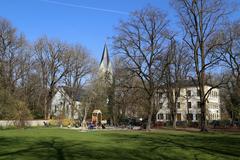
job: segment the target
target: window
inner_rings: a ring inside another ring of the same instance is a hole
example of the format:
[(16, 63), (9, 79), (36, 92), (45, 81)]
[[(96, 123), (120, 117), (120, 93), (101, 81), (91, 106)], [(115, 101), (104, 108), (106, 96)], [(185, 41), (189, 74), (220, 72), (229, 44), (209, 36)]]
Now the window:
[(176, 92), (176, 96), (179, 97), (180, 97), (180, 92)]
[(181, 121), (181, 113), (178, 113), (177, 116), (177, 121)]
[(163, 120), (163, 114), (158, 114), (158, 120)]
[(188, 102), (187, 105), (188, 108), (191, 108), (191, 102)]
[(200, 90), (198, 88), (197, 92), (197, 96), (200, 96)]
[(170, 114), (166, 114), (166, 120), (170, 120), (171, 119), (171, 115)]
[(177, 102), (177, 108), (180, 109), (180, 102)]
[(163, 105), (163, 103), (159, 103), (159, 108), (162, 109)]
[(189, 120), (193, 120), (193, 114), (187, 114), (187, 119)]
[(187, 91), (186, 93), (189, 98), (191, 95), (191, 90), (187, 90)]
[(196, 120), (200, 121), (201, 117), (201, 114), (196, 114)]
[(198, 106), (196, 107), (201, 108), (201, 104), (198, 100), (197, 105)]
[(160, 102), (159, 104), (159, 108), (162, 109), (163, 105), (164, 104)]

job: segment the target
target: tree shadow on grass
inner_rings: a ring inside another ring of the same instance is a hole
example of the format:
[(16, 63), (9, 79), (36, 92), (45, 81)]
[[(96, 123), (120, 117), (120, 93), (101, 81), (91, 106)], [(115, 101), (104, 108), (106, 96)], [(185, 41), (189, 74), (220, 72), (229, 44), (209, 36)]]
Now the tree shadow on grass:
[(166, 160), (185, 159), (239, 159), (240, 155), (239, 150), (240, 150), (239, 146), (240, 142), (238, 137), (227, 137), (222, 136), (189, 134), (177, 135), (148, 134), (136, 133), (127, 134), (121, 133), (106, 133), (96, 134), (95, 135), (91, 135), (93, 139), (76, 139), (66, 140), (65, 138), (55, 137), (40, 138), (22, 137), (15, 138), (13, 137), (0, 137), (0, 159), (4, 159), (43, 160), (82, 160), (84, 159), (89, 160), (93, 159), (104, 160), (113, 160), (114, 159), (119, 160), (126, 159), (131, 160), (144, 159), (162, 159)]
[(188, 159), (186, 158), (193, 159), (203, 158), (224, 159), (240, 159), (240, 140), (239, 136), (233, 137), (235, 136), (218, 135), (206, 134), (208, 135), (194, 134), (185, 134), (179, 135), (169, 134), (165, 135), (157, 134), (142, 134), (127, 136), (123, 134), (116, 133), (114, 134), (105, 134), (114, 141), (136, 141), (140, 143), (142, 150), (146, 149), (150, 153), (158, 154), (160, 152), (165, 152), (169, 157), (177, 159)]
[[(30, 159), (35, 160), (39, 159), (44, 160), (69, 160), (67, 159), (75, 160), (79, 160), (84, 159), (88, 160), (93, 159), (104, 160), (108, 159), (110, 160), (114, 159), (119, 160), (126, 159), (130, 160), (145, 159), (152, 159), (150, 155), (141, 152), (138, 148), (133, 149), (125, 148), (120, 146), (116, 146), (106, 145), (99, 142), (90, 142), (85, 141), (81, 142), (77, 141), (77, 143), (74, 141), (66, 141), (62, 139), (57, 138), (53, 138), (45, 140), (35, 140), (37, 141), (32, 140), (28, 141), (24, 138), (18, 139), (18, 143), (21, 143), (21, 146), (15, 143), (16, 138), (1, 138), (0, 144), (2, 147), (3, 143), (7, 148), (15, 147), (10, 150), (6, 151), (6, 150), (0, 152), (0, 159)], [(172, 158), (165, 155), (159, 155), (157, 155), (157, 159), (170, 159)]]

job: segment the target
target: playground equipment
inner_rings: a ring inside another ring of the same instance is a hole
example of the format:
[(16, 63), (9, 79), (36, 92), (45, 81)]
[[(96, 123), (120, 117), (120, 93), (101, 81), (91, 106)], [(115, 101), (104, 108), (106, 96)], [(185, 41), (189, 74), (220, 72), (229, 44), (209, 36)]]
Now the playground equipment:
[(94, 110), (92, 113), (92, 123), (96, 126), (101, 125), (102, 119), (102, 114), (101, 110)]

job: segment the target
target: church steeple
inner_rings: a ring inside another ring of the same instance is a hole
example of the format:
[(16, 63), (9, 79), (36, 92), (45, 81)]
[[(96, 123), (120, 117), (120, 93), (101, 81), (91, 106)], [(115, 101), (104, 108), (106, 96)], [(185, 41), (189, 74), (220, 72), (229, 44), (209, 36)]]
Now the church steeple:
[(105, 43), (104, 47), (101, 60), (100, 62), (99, 71), (100, 74), (104, 74), (108, 73), (112, 75), (112, 68), (109, 56), (107, 45)]

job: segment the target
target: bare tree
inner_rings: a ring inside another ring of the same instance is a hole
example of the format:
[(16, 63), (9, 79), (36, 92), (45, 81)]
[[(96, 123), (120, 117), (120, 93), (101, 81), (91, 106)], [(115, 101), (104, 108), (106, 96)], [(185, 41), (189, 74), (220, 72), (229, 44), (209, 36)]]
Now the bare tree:
[(223, 55), (222, 57), (222, 61), (224, 62), (226, 70), (226, 74), (229, 78), (229, 80), (227, 84), (223, 93), (223, 97), (222, 97), (226, 105), (227, 109), (230, 113), (230, 115), (232, 119), (233, 120), (239, 116), (240, 104), (239, 98), (240, 96), (240, 28), (239, 21), (234, 22), (229, 24), (229, 22), (224, 28), (224, 41), (227, 42), (226, 45), (222, 46), (220, 50), (220, 51)]
[(122, 60), (118, 58), (116, 58), (114, 62), (114, 68), (115, 90), (115, 95), (113, 113), (114, 124), (117, 125), (123, 120), (126, 118), (133, 117), (146, 117), (145, 113), (146, 103), (146, 95), (144, 90), (141, 86), (141, 82), (137, 76), (132, 74), (132, 73), (129, 69), (125, 67), (124, 61), (120, 61)]
[(2, 18), (0, 18), (0, 74), (1, 86), (5, 89), (6, 89), (12, 93), (14, 93), (18, 80), (25, 74), (25, 68), (27, 63), (26, 58), (27, 57), (25, 53), (27, 48), (27, 43), (23, 35), (22, 34), (18, 34), (15, 28), (13, 27), (12, 26), (10, 22)]
[(226, 3), (222, 0), (213, 0), (209, 1), (205, 0), (181, 0), (179, 1), (175, 0), (173, 4), (178, 12), (183, 29), (185, 33), (184, 42), (188, 45), (192, 52), (192, 56), (194, 61), (194, 65), (197, 82), (197, 86), (200, 90), (200, 95), (201, 117), (201, 131), (206, 131), (206, 103), (208, 96), (212, 89), (218, 87), (219, 84), (214, 86), (207, 90), (206, 90), (205, 86), (207, 81), (206, 73), (209, 74), (211, 69), (218, 64), (220, 60), (220, 56), (214, 52), (216, 48), (222, 45), (222, 41), (220, 41), (216, 37), (217, 32), (220, 26), (223, 19), (227, 13), (227, 7)]
[(53, 96), (58, 82), (60, 82), (64, 76), (68, 73), (69, 69), (65, 64), (69, 61), (69, 54), (66, 54), (70, 51), (69, 50), (67, 45), (57, 40), (50, 40), (45, 37), (38, 40), (35, 44), (34, 48), (36, 56), (37, 65), (39, 70), (37, 71), (40, 75), (42, 80), (42, 84), (44, 99), (44, 105), (45, 119), (50, 118), (50, 107), (52, 99)]
[(79, 99), (83, 93), (83, 88), (89, 81), (92, 76), (93, 68), (93, 61), (90, 57), (86, 50), (81, 46), (79, 45), (75, 45), (77, 46), (70, 47), (68, 54), (69, 58), (70, 58), (68, 62), (67, 60), (65, 65), (64, 63), (64, 68), (69, 71), (65, 74), (63, 79), (65, 86), (69, 88), (70, 97), (71, 97), (70, 102), (72, 109), (71, 108), (72, 113), (71, 113), (73, 118), (74, 112), (75, 111), (79, 112), (77, 106), (76, 108), (75, 99), (77, 98)]
[(119, 26), (117, 29), (118, 33), (114, 38), (114, 47), (116, 51), (122, 58), (125, 62), (129, 70), (141, 80), (141, 86), (145, 91), (147, 96), (148, 104), (148, 109), (147, 111), (148, 115), (148, 119), (147, 130), (150, 130), (154, 106), (154, 95), (158, 88), (158, 84), (162, 76), (160, 71), (164, 69), (163, 64), (162, 57), (166, 50), (166, 43), (169, 43), (166, 37), (168, 33), (167, 27), (168, 23), (166, 19), (164, 14), (156, 8), (151, 7), (147, 7), (139, 11), (133, 12), (129, 20), (120, 22)]
[(170, 109), (171, 117), (173, 128), (176, 128), (177, 114), (177, 109), (178, 109), (177, 105), (180, 95), (180, 93), (185, 84), (183, 82), (187, 80), (191, 70), (192, 66), (191, 60), (189, 57), (189, 53), (187, 50), (186, 46), (183, 44), (178, 44), (172, 37), (171, 41), (171, 45), (170, 43), (168, 54), (166, 56), (166, 60), (169, 64), (164, 74), (165, 79), (165, 83), (164, 87), (168, 100), (168, 108)]
[[(232, 75), (235, 81), (235, 86), (238, 88), (240, 88), (240, 48), (240, 26), (239, 22), (236, 22), (232, 24), (229, 24), (229, 27), (226, 26), (227, 29), (226, 29), (224, 33), (225, 35), (225, 40), (227, 43), (222, 48), (223, 55), (222, 60), (225, 62), (227, 69), (231, 71), (231, 75)], [(240, 97), (240, 94), (239, 95)]]

